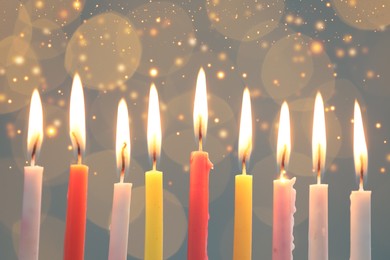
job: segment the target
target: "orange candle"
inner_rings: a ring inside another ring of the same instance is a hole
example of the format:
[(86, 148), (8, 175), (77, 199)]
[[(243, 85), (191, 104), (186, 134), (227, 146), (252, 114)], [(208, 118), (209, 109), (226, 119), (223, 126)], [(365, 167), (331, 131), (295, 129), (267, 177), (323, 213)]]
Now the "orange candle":
[(73, 81), (70, 103), (70, 135), (72, 142), (73, 148), (77, 153), (78, 163), (75, 165), (71, 165), (68, 188), (68, 193), (64, 249), (64, 260), (80, 260), (84, 259), (84, 250), (86, 223), (87, 196), (88, 178), (88, 167), (81, 164), (82, 160), (82, 153), (85, 149), (85, 120), (84, 97), (80, 77), (76, 74)]
[(212, 164), (209, 159), (207, 152), (202, 151), (202, 142), (204, 137), (206, 136), (208, 111), (207, 110), (207, 101), (206, 82), (204, 70), (200, 69), (198, 76), (195, 98), (194, 113), (194, 127), (195, 135), (199, 141), (199, 151), (191, 152), (190, 173), (190, 183), (189, 206), (188, 239), (188, 243), (187, 260), (208, 260), (207, 251), (208, 223), (209, 217), (209, 172), (212, 167)]

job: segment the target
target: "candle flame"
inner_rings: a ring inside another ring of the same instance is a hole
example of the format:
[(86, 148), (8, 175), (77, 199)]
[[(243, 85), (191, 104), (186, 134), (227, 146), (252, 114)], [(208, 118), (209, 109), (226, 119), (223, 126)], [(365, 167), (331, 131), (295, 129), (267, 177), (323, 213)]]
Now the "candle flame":
[(123, 182), (125, 175), (128, 170), (130, 162), (130, 152), (131, 148), (130, 141), (130, 136), (129, 121), (128, 110), (126, 102), (124, 99), (121, 99), (118, 105), (117, 121), (116, 136), (116, 153), (117, 169), (120, 174), (120, 181)]
[(152, 84), (150, 89), (149, 100), (148, 118), (147, 133), (148, 148), (149, 154), (152, 160), (154, 171), (156, 168), (157, 159), (160, 155), (161, 147), (161, 122), (160, 117), (159, 102), (158, 93), (156, 88), (154, 84)]
[(31, 161), (31, 165), (34, 166), (36, 158), (38, 155), (42, 144), (43, 138), (43, 116), (41, 99), (39, 93), (37, 89), (33, 90), (30, 106), (27, 142), (27, 147), (29, 158)]
[(365, 177), (366, 179), (368, 164), (368, 155), (365, 135), (360, 106), (358, 102), (355, 99), (354, 114), (354, 141), (353, 146), (354, 154), (355, 170), (356, 174), (359, 179), (359, 186), (362, 191), (363, 188), (363, 184)]
[(239, 143), (239, 158), (242, 163), (243, 170), (243, 174), (246, 174), (246, 163), (249, 159), (251, 154), (252, 148), (252, 118), (251, 105), (250, 94), (248, 88), (245, 88), (243, 95), (242, 103), (241, 118), (240, 122)]
[(312, 152), (313, 172), (317, 172), (317, 182), (321, 184), (321, 176), (325, 166), (326, 152), (326, 144), (327, 146), (326, 137), (326, 129), (325, 122), (324, 105), (323, 100), (321, 95), (318, 91), (315, 101), (314, 114), (313, 124), (312, 141)]
[(70, 137), (72, 142), (73, 150), (77, 151), (78, 163), (81, 164), (81, 156), (85, 149), (86, 136), (85, 119), (85, 114), (84, 95), (81, 80), (77, 73), (74, 77), (71, 91), (70, 104)]
[(193, 117), (194, 129), (195, 136), (199, 141), (199, 150), (202, 150), (202, 140), (206, 137), (208, 118), (207, 94), (206, 85), (206, 79), (204, 70), (201, 68), (198, 74), (196, 89), (194, 105)]
[(290, 120), (289, 110), (287, 102), (284, 102), (282, 105), (280, 115), (278, 134), (277, 147), (277, 162), (280, 168), (280, 178), (282, 179), (284, 178), (285, 170), (288, 164), (290, 156), (291, 146)]

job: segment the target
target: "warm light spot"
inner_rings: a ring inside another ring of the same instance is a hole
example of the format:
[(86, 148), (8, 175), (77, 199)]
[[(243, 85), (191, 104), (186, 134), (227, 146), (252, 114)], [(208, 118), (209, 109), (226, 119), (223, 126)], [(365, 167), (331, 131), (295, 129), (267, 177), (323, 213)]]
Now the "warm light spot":
[(348, 53), (350, 57), (355, 57), (357, 54), (357, 50), (354, 48), (352, 48), (348, 50)]
[(215, 118), (214, 121), (214, 123), (217, 123), (215, 124), (219, 123), (220, 119), (219, 121), (219, 118)]
[(313, 41), (310, 46), (310, 48), (312, 53), (317, 55), (322, 53), (323, 51), (323, 46), (321, 42), (317, 41)]
[(375, 126), (377, 129), (380, 129), (382, 125), (380, 124), (382, 123), (377, 122)]
[(343, 41), (347, 43), (350, 43), (352, 40), (352, 35), (347, 34), (343, 36)]
[(24, 64), (25, 60), (26, 59), (22, 56), (15, 56), (13, 60), (16, 65), (20, 65)]
[(152, 77), (157, 77), (158, 76), (158, 72), (157, 68), (151, 68), (149, 71), (149, 75)]
[(218, 79), (224, 79), (225, 77), (225, 73), (223, 71), (219, 71), (217, 74)]
[(149, 32), (150, 36), (154, 37), (157, 36), (158, 32), (159, 31), (155, 28), (151, 28)]
[(73, 2), (73, 8), (76, 10), (80, 10), (81, 6), (81, 3), (77, 0)]
[(49, 138), (52, 137), (56, 136), (57, 134), (57, 129), (53, 126), (48, 126), (46, 129), (46, 133)]
[(316, 30), (321, 31), (323, 31), (325, 28), (325, 23), (322, 21), (317, 21), (315, 25)]
[(183, 114), (179, 114), (178, 116), (178, 120), (181, 121), (183, 121), (185, 117), (184, 116)]
[(386, 171), (387, 170), (383, 167), (380, 168), (380, 173), (384, 174)]
[(225, 129), (221, 129), (219, 132), (219, 136), (222, 140), (223, 139), (227, 138), (228, 134), (227, 130)]

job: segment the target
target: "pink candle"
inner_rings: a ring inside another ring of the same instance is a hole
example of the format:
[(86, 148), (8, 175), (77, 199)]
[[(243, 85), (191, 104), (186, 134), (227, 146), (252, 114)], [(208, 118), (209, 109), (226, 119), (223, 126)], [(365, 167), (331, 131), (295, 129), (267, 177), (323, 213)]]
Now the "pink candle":
[(77, 165), (71, 165), (70, 170), (67, 199), (66, 226), (65, 230), (64, 251), (64, 260), (80, 260), (84, 259), (84, 250), (86, 223), (87, 198), (88, 180), (88, 167), (81, 164), (82, 160), (82, 154), (85, 149), (86, 132), (85, 129), (85, 119), (84, 96), (80, 78), (76, 73), (73, 82), (70, 103), (70, 137), (72, 142), (73, 148), (76, 152), (77, 156)]
[(295, 178), (290, 180), (286, 178), (285, 168), (287, 165), (289, 160), (291, 148), (290, 133), (290, 123), (288, 106), (285, 101), (282, 106), (280, 117), (278, 138), (277, 151), (277, 160), (280, 167), (280, 179), (274, 181), (273, 206), (273, 234), (272, 257), (273, 260), (289, 260), (293, 259), (292, 251), (294, 248), (293, 240), (294, 240), (293, 234), (294, 218), (293, 216), (296, 210), (295, 206), (296, 192), (293, 186), (295, 183)]
[(207, 249), (208, 225), (209, 215), (209, 172), (213, 165), (210, 161), (207, 153), (202, 151), (202, 144), (203, 138), (206, 136), (208, 112), (207, 103), (206, 80), (204, 70), (201, 68), (198, 75), (194, 109), (194, 132), (199, 141), (199, 151), (192, 152), (190, 164), (190, 182), (189, 205), (188, 239), (188, 245), (187, 260), (208, 260)]
[(23, 201), (19, 249), (19, 260), (37, 260), (39, 253), (40, 218), (41, 212), (42, 176), (43, 178), (43, 167), (35, 166), (35, 161), (41, 146), (43, 138), (43, 120), (41, 99), (37, 90), (34, 90), (31, 101), (30, 109), (27, 147), (28, 145), (28, 154), (31, 155), (31, 166), (25, 167), (24, 170), (24, 178)]

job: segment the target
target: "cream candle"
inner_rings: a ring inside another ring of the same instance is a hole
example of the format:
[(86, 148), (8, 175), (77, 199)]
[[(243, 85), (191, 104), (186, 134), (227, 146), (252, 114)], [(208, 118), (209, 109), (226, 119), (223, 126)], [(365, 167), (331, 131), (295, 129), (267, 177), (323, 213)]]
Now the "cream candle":
[(242, 173), (235, 176), (235, 204), (234, 227), (234, 235), (233, 258), (235, 260), (250, 260), (252, 257), (252, 188), (252, 175), (248, 175), (246, 171), (246, 164), (249, 160), (252, 149), (252, 117), (250, 95), (248, 88), (245, 88), (243, 95), (241, 115), (239, 141), (239, 159), (242, 164)]
[(157, 89), (153, 83), (150, 89), (148, 115), (147, 136), (148, 148), (149, 154), (152, 160), (152, 170), (145, 173), (145, 237), (144, 260), (163, 260), (163, 179), (162, 172), (156, 170), (157, 166), (157, 161), (161, 151), (161, 125), (159, 103)]
[(130, 152), (131, 148), (130, 143), (130, 135), (128, 111), (127, 104), (123, 98), (119, 103), (118, 107), (116, 137), (116, 156), (117, 168), (120, 174), (120, 181), (114, 185), (114, 190), (112, 214), (110, 229), (109, 255), (108, 260), (123, 260), (127, 259), (128, 235), (129, 230), (130, 210), (132, 187), (132, 183), (125, 183), (124, 181), (125, 175), (128, 170), (130, 162)]
[(350, 260), (371, 260), (371, 191), (364, 190), (364, 179), (366, 178), (368, 166), (368, 155), (363, 123), (362, 120), (361, 110), (357, 101), (355, 101), (354, 112), (354, 139), (353, 146), (355, 167), (355, 171), (359, 180), (359, 191), (352, 191), (350, 198), (351, 200), (351, 222), (350, 237), (351, 241), (350, 246)]
[(295, 206), (296, 194), (296, 190), (292, 187), (295, 183), (296, 179), (294, 178), (290, 180), (286, 177), (286, 173), (285, 169), (288, 164), (291, 150), (290, 121), (288, 105), (284, 102), (281, 109), (279, 125), (277, 148), (277, 161), (280, 168), (280, 177), (278, 180), (274, 180), (273, 203), (273, 232), (272, 255), (272, 260), (289, 260), (293, 259), (292, 250), (293, 252), (294, 247), (293, 240), (294, 214), (296, 210)]
[(318, 91), (315, 101), (313, 126), (312, 139), (312, 148), (313, 170), (317, 175), (317, 184), (310, 185), (309, 204), (309, 228), (308, 241), (309, 247), (308, 260), (328, 260), (328, 184), (321, 184), (322, 173), (325, 166), (326, 152), (326, 131), (323, 99), (321, 95)]
[(30, 155), (31, 165), (24, 168), (24, 177), (23, 200), (19, 249), (19, 260), (37, 260), (39, 253), (40, 218), (41, 214), (41, 203), (43, 168), (34, 164), (39, 153), (43, 138), (43, 116), (41, 100), (38, 91), (34, 90), (31, 100), (29, 116), (28, 135), (27, 140), (28, 154)]

